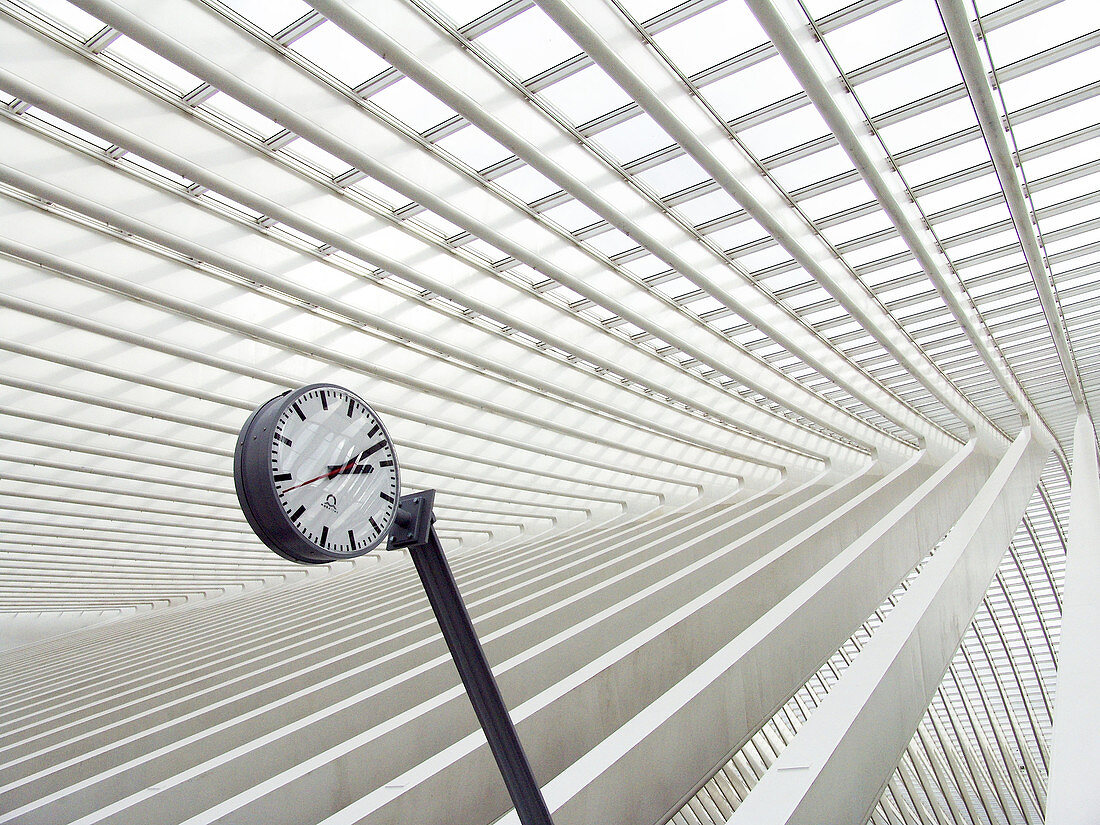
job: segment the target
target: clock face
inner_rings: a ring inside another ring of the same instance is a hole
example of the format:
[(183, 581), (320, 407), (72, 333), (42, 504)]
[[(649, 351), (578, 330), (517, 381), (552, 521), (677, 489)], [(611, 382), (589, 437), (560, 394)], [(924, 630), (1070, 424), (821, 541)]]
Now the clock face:
[(316, 563), (357, 556), (370, 551), (387, 537), (395, 516), (400, 491), (398, 467), (393, 445), (380, 419), (362, 399), (343, 387), (313, 384), (275, 399), (260, 407), (247, 422), (239, 440), (234, 472), (243, 511), (259, 537), (280, 555), (304, 563)]

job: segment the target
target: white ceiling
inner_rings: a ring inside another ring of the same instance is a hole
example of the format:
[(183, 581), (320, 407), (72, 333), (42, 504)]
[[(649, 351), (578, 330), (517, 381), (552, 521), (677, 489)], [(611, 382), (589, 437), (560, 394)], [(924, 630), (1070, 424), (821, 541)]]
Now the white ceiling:
[(1049, 728), (1075, 412), (1100, 400), (1100, 278), (1100, 6), (1091, 0), (778, 2), (632, 0), (570, 5), (556, 0), (397, 2), (192, 2), (159, 13), (134, 0), (0, 0), (0, 611), (20, 620), (40, 613), (107, 617), (308, 574), (268, 552), (247, 530), (231, 486), (234, 437), (250, 410), (281, 390), (321, 379), (351, 386), (378, 408), (399, 443), (405, 487), (440, 490), (440, 531), (452, 551), (657, 504), (862, 465), (872, 457), (908, 456), (921, 443), (958, 443), (971, 427), (1013, 438), (1025, 417), (1059, 446), (940, 695), (941, 711), (1008, 690), (1022, 717), (1036, 707), (1029, 744), (1040, 760)]

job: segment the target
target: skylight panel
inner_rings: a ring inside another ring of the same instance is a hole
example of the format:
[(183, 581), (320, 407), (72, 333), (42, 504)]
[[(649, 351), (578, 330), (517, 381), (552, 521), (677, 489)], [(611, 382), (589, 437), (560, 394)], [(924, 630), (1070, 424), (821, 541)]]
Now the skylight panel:
[(812, 139), (828, 134), (830, 131), (815, 108), (810, 105), (792, 112), (740, 131), (738, 136), (755, 156), (762, 159), (769, 157), (783, 150), (806, 143)]
[(1100, 136), (1082, 142), (1048, 154), (1038, 155), (1032, 154), (1025, 149), (1020, 153), (1025, 156), (1024, 167), (1030, 179), (1036, 179), (1077, 167), (1100, 157)]
[(859, 83), (854, 87), (861, 103), (873, 117), (961, 84), (962, 80), (953, 53), (949, 50), (942, 50), (928, 57), (877, 77)]
[(564, 203), (542, 212), (543, 216), (572, 232), (593, 224), (601, 220), (598, 214), (575, 199), (569, 199)]
[(511, 152), (479, 129), (471, 125), (466, 126), (436, 141), (435, 144), (475, 170), (482, 170), (511, 156)]
[(651, 254), (647, 253), (639, 257), (621, 263), (622, 268), (640, 278), (648, 278), (655, 275), (666, 272), (669, 268), (666, 262)]
[(86, 40), (103, 28), (104, 24), (96, 18), (77, 8), (64, 0), (33, 0), (29, 5), (49, 18), (61, 24), (74, 33), (82, 40)]
[(799, 205), (813, 221), (825, 216), (833, 214), (875, 200), (870, 190), (862, 179), (855, 179), (850, 183), (822, 194), (800, 200)]
[(621, 163), (626, 163), (675, 143), (668, 135), (652, 118), (645, 114), (639, 114), (626, 121), (601, 132), (593, 141), (608, 151)]
[(517, 79), (525, 80), (579, 53), (577, 45), (537, 7), (532, 7), (477, 38), (476, 42), (501, 62)]
[(353, 37), (331, 22), (326, 22), (294, 42), (292, 49), (345, 84), (353, 88), (387, 68), (389, 64)]
[(986, 174), (970, 180), (965, 180), (944, 188), (922, 193), (917, 197), (922, 208), (928, 215), (934, 215), (946, 209), (970, 202), (989, 195), (1000, 192), (999, 182), (990, 163)]
[(626, 250), (634, 248), (639, 244), (618, 229), (611, 228), (585, 239), (587, 244), (607, 256), (611, 256)]
[(988, 150), (979, 133), (964, 143), (909, 161), (895, 153), (895, 158), (902, 163), (902, 172), (911, 186), (917, 186), (924, 182), (936, 179), (980, 163), (985, 164), (990, 162)]
[(837, 245), (881, 231), (891, 228), (892, 224), (888, 216), (882, 210), (863, 216), (842, 222), (822, 230), (822, 234), (830, 243)]
[(494, 183), (512, 194), (524, 202), (529, 203), (554, 192), (559, 191), (559, 187), (532, 167), (525, 165), (496, 179)]
[(1067, 32), (1084, 32), (1100, 29), (1100, 6), (1092, 0), (1064, 0), (1021, 19), (986, 33), (987, 44), (995, 65), (1003, 66), (1055, 46), (1067, 39)]
[(221, 0), (224, 4), (272, 36), (311, 11), (311, 7), (300, 0)]
[(825, 41), (836, 60), (843, 69), (848, 70), (864, 65), (901, 50), (916, 43), (943, 33), (943, 25), (934, 5), (922, 0), (901, 0), (877, 11), (873, 14), (854, 21), (826, 35)]
[(696, 161), (686, 155), (681, 155), (670, 160), (636, 173), (634, 177), (645, 184), (660, 196), (663, 197), (710, 178), (710, 177)]
[(279, 124), (224, 93), (218, 93), (204, 103), (202, 108), (208, 108), (235, 124), (244, 127), (258, 137), (263, 138), (273, 135), (281, 129)]
[(546, 101), (574, 125), (582, 125), (599, 116), (615, 110), (630, 102), (631, 98), (598, 66), (592, 65), (550, 85), (540, 91), (537, 96)]
[(967, 97), (944, 105), (880, 129), (880, 135), (893, 152), (900, 152), (913, 147), (922, 145), (977, 123), (972, 104)]
[(305, 139), (300, 138), (293, 143), (289, 149), (285, 150), (286, 154), (300, 156), (330, 176), (334, 176), (348, 168), (348, 163), (332, 155), (328, 152)]
[(1014, 124), (1013, 131), (1019, 145), (1035, 145), (1050, 140), (1096, 123), (1100, 120), (1100, 99), (1093, 99), (1068, 108), (1048, 113), (1042, 117)]
[(490, 11), (502, 5), (502, 0), (434, 0), (432, 4), (459, 29), (478, 19)]
[(103, 54), (117, 58), (167, 87), (182, 95), (201, 84), (200, 79), (133, 40), (125, 36), (121, 36), (103, 50)]
[(774, 102), (799, 93), (802, 89), (780, 56), (776, 55), (702, 87), (702, 95), (724, 119), (731, 120), (766, 107)]
[(706, 237), (720, 248), (727, 249), (739, 246), (749, 242), (761, 239), (767, 236), (767, 232), (752, 218), (745, 217), (733, 224), (712, 232), (707, 233)]
[(777, 167), (772, 172), (772, 177), (787, 191), (792, 191), (807, 185), (821, 181), (853, 168), (850, 160), (841, 146), (833, 146), (824, 150)]
[[(355, 183), (351, 188), (368, 194), (374, 199), (396, 210), (407, 206), (413, 202), (400, 193), (377, 180), (367, 177)], [(300, 142), (304, 144), (305, 140)]]
[(1097, 50), (1093, 49), (1035, 69), (1024, 74), (1002, 78), (998, 91), (1002, 95), (1010, 112), (1015, 112), (1028, 106), (1049, 100), (1061, 94), (1086, 86), (1100, 77), (1100, 61)]
[(729, 57), (747, 50), (768, 40), (752, 13), (740, 2), (727, 2), (712, 7), (681, 22), (655, 35), (654, 39), (672, 62), (684, 73), (690, 75), (716, 64)]
[(902, 239), (895, 234), (871, 245), (847, 251), (842, 256), (847, 264), (853, 268), (897, 254), (909, 254), (909, 248)]
[(695, 284), (686, 278), (681, 276), (677, 276), (669, 280), (656, 285), (655, 289), (673, 299), (677, 299), (698, 289)]
[(751, 272), (759, 271), (781, 263), (791, 261), (790, 255), (781, 247), (777, 245), (742, 255), (738, 255), (735, 259), (739, 265)]
[(44, 122), (62, 132), (75, 137), (105, 152), (111, 144), (97, 136), (50, 114), (43, 110), (32, 107), (26, 111), (25, 116)]
[(412, 81), (406, 77), (371, 96), (369, 100), (417, 132), (422, 132), (456, 115), (454, 111)]
[(691, 223), (697, 225), (740, 210), (739, 204), (723, 190), (717, 190), (696, 198), (685, 201), (676, 205), (674, 211), (682, 216)]

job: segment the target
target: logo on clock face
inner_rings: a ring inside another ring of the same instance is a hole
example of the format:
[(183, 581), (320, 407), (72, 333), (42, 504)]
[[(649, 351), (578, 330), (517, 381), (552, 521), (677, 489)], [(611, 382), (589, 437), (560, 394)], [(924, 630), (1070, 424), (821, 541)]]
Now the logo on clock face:
[(337, 500), (333, 494), (327, 494), (322, 506), (324, 508), (330, 509), (334, 513), (338, 513)]

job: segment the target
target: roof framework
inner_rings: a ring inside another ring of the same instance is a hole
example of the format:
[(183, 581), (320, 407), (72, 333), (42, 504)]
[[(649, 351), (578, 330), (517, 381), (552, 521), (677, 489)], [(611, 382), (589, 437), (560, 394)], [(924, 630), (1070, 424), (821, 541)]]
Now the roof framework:
[[(247, 412), (277, 392), (322, 378), (359, 389), (384, 417), (400, 448), (405, 486), (439, 489), (441, 535), (450, 552), (481, 552), (538, 534), (691, 501), (903, 465), (921, 450), (946, 456), (974, 435), (1006, 446), (1026, 424), (1054, 444), (1053, 455), (950, 670), (871, 818), (875, 823), (1041, 821), (1059, 635), (1074, 420), (1098, 404), (1100, 272), (1100, 13), (1088, 0), (800, 0), (606, 0), (580, 5), (558, 0), (396, 0), (374, 15), (369, 4), (338, 0), (186, 3), (162, 20), (134, 0), (0, 0), (0, 517), (0, 610), (17, 622), (109, 617), (315, 576), (272, 556), (248, 532), (232, 491), (230, 456)], [(725, 822), (896, 604), (904, 584), (742, 750), (699, 781), (673, 822)]]

